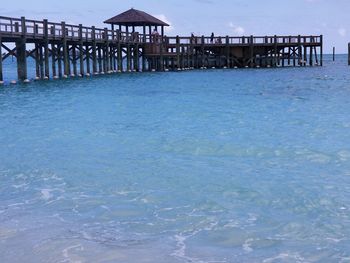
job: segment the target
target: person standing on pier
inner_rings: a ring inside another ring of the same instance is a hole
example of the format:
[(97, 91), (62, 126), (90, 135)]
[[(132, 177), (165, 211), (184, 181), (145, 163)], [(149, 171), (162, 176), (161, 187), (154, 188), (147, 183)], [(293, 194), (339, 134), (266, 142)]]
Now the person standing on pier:
[(215, 38), (214, 31), (211, 35), (210, 42), (213, 43), (214, 41), (214, 36)]
[(153, 40), (154, 43), (158, 42), (159, 34), (156, 27), (155, 29), (154, 27), (154, 31), (152, 32)]

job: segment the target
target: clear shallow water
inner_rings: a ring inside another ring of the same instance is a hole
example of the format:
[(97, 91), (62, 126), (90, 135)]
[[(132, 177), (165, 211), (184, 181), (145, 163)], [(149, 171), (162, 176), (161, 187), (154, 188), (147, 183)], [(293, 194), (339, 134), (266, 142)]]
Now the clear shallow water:
[(245, 262), (350, 262), (350, 69), (345, 65), (347, 57), (341, 57), (336, 64), (328, 62), (324, 68), (195, 71), (178, 73), (148, 73), (103, 77), (86, 80), (53, 81), (13, 87), (7, 86), (0, 89), (0, 254), (3, 262)]

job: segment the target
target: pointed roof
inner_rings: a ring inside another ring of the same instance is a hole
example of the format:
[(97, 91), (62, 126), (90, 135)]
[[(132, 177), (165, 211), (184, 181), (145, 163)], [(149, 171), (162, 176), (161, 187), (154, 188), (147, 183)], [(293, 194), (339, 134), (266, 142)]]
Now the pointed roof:
[(116, 16), (105, 21), (104, 23), (117, 25), (134, 26), (144, 26), (142, 25), (151, 26), (169, 26), (168, 24), (144, 12), (132, 8), (132, 9), (129, 10)]

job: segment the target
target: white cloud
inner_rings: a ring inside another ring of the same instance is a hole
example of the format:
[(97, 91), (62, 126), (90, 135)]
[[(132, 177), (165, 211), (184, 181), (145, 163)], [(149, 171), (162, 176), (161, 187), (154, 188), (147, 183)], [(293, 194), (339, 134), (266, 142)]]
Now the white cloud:
[(347, 30), (344, 28), (340, 28), (338, 29), (338, 33), (341, 37), (345, 37), (347, 33)]
[(231, 21), (229, 24), (230, 29), (231, 27), (233, 31), (236, 35), (240, 35), (240, 36), (244, 34), (245, 33), (245, 29), (241, 26), (234, 25)]
[(172, 24), (167, 18), (164, 14), (159, 14), (161, 15), (155, 15), (153, 16), (164, 22), (170, 25), (169, 27), (165, 27), (165, 32), (170, 32), (174, 30), (174, 28)]

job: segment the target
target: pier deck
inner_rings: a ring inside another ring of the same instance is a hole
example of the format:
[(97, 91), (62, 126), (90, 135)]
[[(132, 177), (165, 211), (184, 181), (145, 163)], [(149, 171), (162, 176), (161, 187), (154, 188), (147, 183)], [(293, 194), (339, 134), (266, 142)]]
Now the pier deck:
[(28, 78), (27, 67), (27, 58), (30, 57), (35, 60), (36, 70), (36, 79), (62, 78), (119, 72), (144, 71), (154, 71), (213, 68), (261, 67), (308, 66), (318, 65), (322, 66), (323, 60), (323, 36), (277, 36), (207, 37), (203, 36), (179, 37), (155, 36), (151, 34), (144, 34), (125, 32), (118, 30), (110, 30), (106, 28), (86, 27), (82, 25), (71, 25), (64, 22), (58, 23), (53, 23), (46, 20), (39, 21), (22, 18), (0, 17), (0, 82), (3, 83), (3, 61), (12, 56), (16, 58), (17, 62), (18, 79), (25, 82)]

